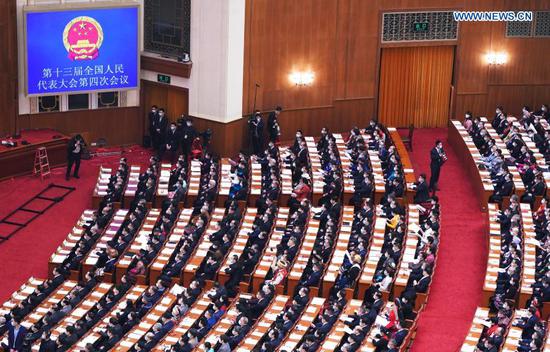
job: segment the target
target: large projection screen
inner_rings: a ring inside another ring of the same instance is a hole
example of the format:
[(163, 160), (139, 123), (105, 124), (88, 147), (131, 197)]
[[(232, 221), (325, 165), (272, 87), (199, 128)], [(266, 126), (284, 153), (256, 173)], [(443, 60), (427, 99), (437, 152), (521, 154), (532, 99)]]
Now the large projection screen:
[(119, 3), (104, 2), (96, 3), (73, 5), (65, 4), (63, 8), (55, 7), (25, 7), (24, 12), (25, 46), (25, 72), (26, 94), (30, 96), (101, 91), (112, 91), (134, 89), (139, 87), (139, 36), (140, 24), (139, 5), (135, 3)]

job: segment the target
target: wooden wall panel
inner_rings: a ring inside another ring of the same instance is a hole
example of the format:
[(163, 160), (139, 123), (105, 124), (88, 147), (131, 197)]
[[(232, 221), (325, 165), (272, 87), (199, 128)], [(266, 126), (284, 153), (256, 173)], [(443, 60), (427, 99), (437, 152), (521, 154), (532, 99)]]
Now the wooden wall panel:
[[(318, 132), (322, 126), (341, 126), (340, 131), (356, 123), (358, 115), (365, 122), (378, 113), (381, 14), (385, 11), (460, 10), (544, 10), (550, 8), (550, 0), (488, 0), (484, 2), (463, 0), (325, 0), (316, 2), (287, 0), (247, 0), (243, 110), (249, 113), (252, 109), (255, 81), (263, 86), (258, 90), (257, 109), (270, 110), (277, 104), (287, 109), (282, 116), (287, 120), (304, 119), (283, 124), (282, 128), (293, 128), (300, 125)], [(516, 107), (519, 101), (531, 104), (539, 104), (539, 100), (549, 100), (545, 87), (550, 86), (550, 66), (545, 63), (550, 54), (549, 39), (509, 39), (505, 37), (505, 24), (496, 22), (461, 22), (459, 26), (459, 37), (456, 50), (453, 82), (455, 86), (451, 116), (461, 117), (468, 110), (480, 115), (490, 114), (494, 109), (494, 100), (505, 106), (510, 105), (509, 111), (520, 109), (523, 103)], [(297, 88), (282, 84), (288, 75), (288, 67), (294, 62), (304, 65), (309, 63), (321, 81), (317, 81), (310, 87)], [(484, 55), (491, 50), (508, 52), (510, 60), (508, 64), (496, 69), (488, 66)], [(330, 53), (326, 62), (306, 54), (313, 43), (317, 43), (317, 48)], [(338, 107), (343, 101), (363, 98), (365, 103), (349, 103), (345, 111)], [(511, 87), (495, 90), (496, 85), (520, 85), (527, 89), (520, 93)], [(333, 77), (332, 94), (327, 100), (326, 78)], [(319, 22), (335, 30), (332, 37), (319, 28)], [(311, 11), (308, 16), (293, 15), (291, 11)], [(293, 135), (294, 131), (283, 131), (283, 135)], [(304, 32), (304, 28), (309, 28), (312, 32)], [(335, 119), (339, 124), (331, 123)]]
[(68, 112), (48, 113), (19, 116), (19, 128), (31, 129), (38, 128), (51, 128), (56, 129), (65, 134), (82, 133), (88, 133), (89, 138), (88, 142), (96, 141), (99, 138), (106, 138), (108, 145), (123, 145), (128, 144), (141, 143), (143, 134), (142, 123), (143, 118), (141, 115), (139, 107), (130, 107), (128, 108), (114, 108), (94, 110), (84, 110)]
[(17, 83), (18, 68), (17, 65), (17, 31), (16, 0), (4, 0), (0, 2), (0, 42), (2, 46), (2, 50), (0, 50), (0, 112), (0, 136), (15, 133), (15, 125), (18, 108)]

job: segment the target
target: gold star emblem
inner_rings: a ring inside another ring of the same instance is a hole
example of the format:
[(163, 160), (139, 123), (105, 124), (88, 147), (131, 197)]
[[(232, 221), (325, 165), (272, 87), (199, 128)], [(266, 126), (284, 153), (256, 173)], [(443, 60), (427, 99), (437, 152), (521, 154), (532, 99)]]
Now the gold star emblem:
[(83, 22), (81, 22), (80, 25), (80, 29), (84, 29), (85, 31), (86, 27), (86, 24)]

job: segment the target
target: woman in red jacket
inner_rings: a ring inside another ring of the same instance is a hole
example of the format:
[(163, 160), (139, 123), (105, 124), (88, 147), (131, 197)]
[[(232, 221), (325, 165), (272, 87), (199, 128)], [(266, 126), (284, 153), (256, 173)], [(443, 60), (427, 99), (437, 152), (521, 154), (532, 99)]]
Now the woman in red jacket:
[(296, 196), (297, 200), (300, 202), (304, 199), (308, 199), (311, 192), (311, 188), (308, 184), (306, 180), (303, 177), (294, 189), (293, 192)]

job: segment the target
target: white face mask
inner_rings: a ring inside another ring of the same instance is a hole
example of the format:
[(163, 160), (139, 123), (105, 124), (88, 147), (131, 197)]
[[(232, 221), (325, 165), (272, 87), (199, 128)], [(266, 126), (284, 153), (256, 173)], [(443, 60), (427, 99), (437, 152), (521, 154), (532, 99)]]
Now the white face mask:
[(161, 111), (159, 114), (160, 117), (163, 117), (164, 115), (163, 111), (162, 113)]

